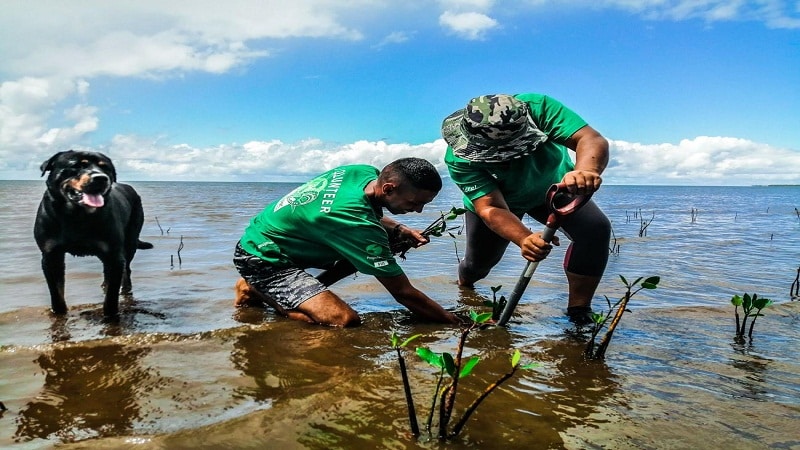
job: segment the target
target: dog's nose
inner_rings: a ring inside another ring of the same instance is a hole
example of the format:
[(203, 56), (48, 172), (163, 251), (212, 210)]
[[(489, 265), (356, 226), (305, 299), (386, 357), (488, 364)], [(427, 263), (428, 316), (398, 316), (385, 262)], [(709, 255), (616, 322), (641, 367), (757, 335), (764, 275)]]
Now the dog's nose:
[(110, 184), (110, 180), (109, 176), (103, 173), (92, 173), (88, 182), (87, 187), (90, 187), (103, 189)]

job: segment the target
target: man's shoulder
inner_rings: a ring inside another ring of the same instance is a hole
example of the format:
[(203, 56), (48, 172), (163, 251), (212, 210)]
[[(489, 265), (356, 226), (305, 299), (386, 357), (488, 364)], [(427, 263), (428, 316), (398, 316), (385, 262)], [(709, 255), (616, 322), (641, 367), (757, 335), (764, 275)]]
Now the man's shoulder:
[(373, 166), (366, 164), (352, 164), (340, 166), (332, 170), (344, 170), (352, 172), (378, 173), (379, 173), (379, 169)]
[(514, 96), (516, 98), (527, 103), (533, 111), (552, 109), (557, 109), (564, 106), (560, 101), (546, 94), (534, 93), (521, 93)]

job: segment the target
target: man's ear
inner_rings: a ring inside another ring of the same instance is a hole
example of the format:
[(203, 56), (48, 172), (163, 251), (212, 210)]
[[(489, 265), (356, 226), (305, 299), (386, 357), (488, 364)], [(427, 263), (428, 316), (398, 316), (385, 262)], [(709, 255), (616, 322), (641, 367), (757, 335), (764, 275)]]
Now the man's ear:
[(395, 184), (390, 182), (385, 182), (387, 183), (382, 184), (382, 190), (384, 194), (385, 195), (389, 195), (397, 189), (396, 185)]

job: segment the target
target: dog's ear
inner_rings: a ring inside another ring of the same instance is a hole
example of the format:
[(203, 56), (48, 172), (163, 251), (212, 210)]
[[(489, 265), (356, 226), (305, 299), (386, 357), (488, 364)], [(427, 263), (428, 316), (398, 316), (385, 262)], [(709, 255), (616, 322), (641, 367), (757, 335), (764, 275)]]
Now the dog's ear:
[(116, 170), (114, 165), (111, 159), (103, 153), (99, 153), (99, 154), (108, 170), (108, 174), (110, 177), (112, 183), (115, 183), (117, 179)]
[(40, 176), (44, 176), (45, 173), (53, 169), (53, 164), (58, 157), (67, 152), (62, 151), (55, 154), (41, 164), (40, 168), (41, 172)]
[(115, 168), (112, 162), (109, 164), (111, 181), (112, 183), (116, 183), (117, 177)]

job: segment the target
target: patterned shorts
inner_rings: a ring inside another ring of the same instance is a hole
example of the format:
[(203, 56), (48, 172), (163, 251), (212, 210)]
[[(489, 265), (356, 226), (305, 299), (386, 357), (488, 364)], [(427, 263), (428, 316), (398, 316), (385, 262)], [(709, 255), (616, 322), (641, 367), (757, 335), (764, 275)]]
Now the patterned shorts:
[(233, 263), (242, 277), (252, 286), (271, 300), (270, 305), (279, 311), (295, 309), (306, 300), (327, 290), (327, 287), (314, 277), (303, 270), (295, 267), (276, 267), (265, 261), (248, 253), (237, 243), (234, 254)]

